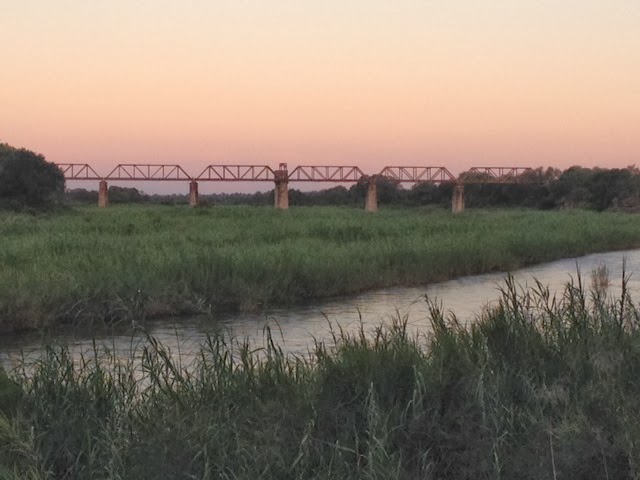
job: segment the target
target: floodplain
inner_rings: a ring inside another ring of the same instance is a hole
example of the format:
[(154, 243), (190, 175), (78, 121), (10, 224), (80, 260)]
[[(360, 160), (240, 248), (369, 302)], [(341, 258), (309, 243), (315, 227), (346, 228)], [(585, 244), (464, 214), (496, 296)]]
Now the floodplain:
[[(121, 357), (107, 345), (94, 341), (93, 349), (78, 356), (67, 346), (44, 346), (36, 361), (19, 363), (7, 373), (0, 368), (0, 478), (185, 478), (396, 479), (429, 478), (637, 478), (639, 474), (638, 422), (640, 315), (628, 290), (628, 276), (623, 272), (619, 297), (610, 297), (605, 267), (582, 279), (579, 275), (555, 298), (542, 283), (522, 289), (508, 276), (500, 300), (467, 326), (435, 303), (428, 303), (430, 329), (415, 332), (401, 315), (372, 332), (335, 330), (332, 343), (315, 343), (306, 354), (286, 355), (268, 327), (261, 347), (212, 329), (189, 362), (152, 336), (146, 336), (130, 357)], [(293, 208), (286, 212), (257, 207), (216, 207), (210, 208), (117, 206), (106, 209), (81, 208), (40, 215), (0, 213), (0, 324), (5, 331), (99, 322), (139, 321), (159, 315), (207, 312), (213, 320), (224, 309), (257, 310), (269, 305), (288, 305), (387, 286), (424, 284), (477, 273), (513, 270), (526, 265), (596, 252), (636, 248), (640, 245), (640, 223), (636, 215), (585, 211), (471, 210), (457, 216), (440, 209), (389, 209), (373, 214), (346, 208)]]
[(0, 328), (6, 331), (94, 321), (113, 321), (230, 310), (257, 310), (274, 305), (284, 306), (390, 286), (419, 285), (479, 273), (511, 270), (536, 263), (604, 251), (634, 248), (640, 246), (640, 222), (635, 214), (602, 213), (580, 210), (552, 211), (516, 210), (471, 210), (456, 216), (443, 209), (388, 209), (372, 214), (351, 208), (299, 207), (284, 212), (264, 207), (213, 207), (192, 209), (185, 206), (115, 206), (104, 209), (88, 207), (37, 215), (0, 212)]

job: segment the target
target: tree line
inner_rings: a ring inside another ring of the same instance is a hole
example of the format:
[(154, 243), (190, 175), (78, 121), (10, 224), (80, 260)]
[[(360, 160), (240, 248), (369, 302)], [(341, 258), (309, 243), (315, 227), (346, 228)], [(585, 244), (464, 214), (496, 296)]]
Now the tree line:
[[(640, 170), (634, 166), (623, 168), (588, 168), (573, 166), (563, 171), (553, 168), (538, 168), (524, 174), (520, 184), (501, 184), (481, 183), (489, 178), (477, 173), (462, 174), (470, 183), (465, 185), (465, 202), (468, 207), (522, 207), (542, 209), (573, 208), (585, 208), (599, 211), (610, 210), (640, 211)], [(62, 204), (97, 204), (97, 192), (84, 189), (65, 190), (64, 173), (54, 164), (46, 161), (44, 156), (23, 148), (19, 149), (0, 142), (0, 208), (20, 209), (25, 208), (40, 209)], [(424, 206), (449, 207), (454, 187), (451, 183), (434, 184), (420, 183), (409, 187), (388, 178), (377, 178), (378, 203), (384, 206)], [(292, 187), (289, 191), (290, 204), (296, 206), (330, 205), (345, 206), (358, 206), (363, 205), (369, 181), (364, 178), (349, 187), (341, 186), (307, 192)], [(111, 186), (109, 190), (109, 202), (116, 203), (184, 204), (188, 202), (188, 195), (146, 194), (136, 188)], [(273, 190), (268, 192), (200, 195), (200, 203), (204, 205), (272, 205), (274, 200)]]

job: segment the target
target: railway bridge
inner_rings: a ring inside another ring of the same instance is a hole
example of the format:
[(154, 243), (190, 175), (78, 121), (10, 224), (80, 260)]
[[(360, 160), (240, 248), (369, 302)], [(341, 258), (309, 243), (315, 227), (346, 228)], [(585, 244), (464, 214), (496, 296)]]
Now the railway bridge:
[(456, 178), (445, 166), (388, 166), (374, 174), (367, 174), (357, 166), (301, 165), (289, 171), (286, 163), (280, 163), (277, 169), (273, 169), (268, 165), (237, 165), (225, 164), (207, 165), (198, 176), (190, 175), (184, 168), (177, 164), (119, 164), (106, 175), (99, 175), (89, 164), (71, 163), (59, 163), (58, 166), (63, 172), (67, 181), (98, 181), (98, 206), (108, 207), (108, 181), (145, 182), (149, 181), (184, 182), (189, 184), (189, 204), (194, 207), (198, 205), (198, 183), (203, 182), (266, 182), (274, 184), (274, 207), (280, 209), (287, 209), (289, 205), (288, 186), (290, 182), (337, 183), (354, 183), (366, 181), (368, 185), (365, 204), (365, 211), (377, 211), (377, 180), (383, 178), (399, 183), (414, 184), (422, 183), (453, 184), (452, 213), (460, 213), (464, 211), (464, 186), (470, 184), (501, 184), (534, 183), (531, 167), (473, 167)]

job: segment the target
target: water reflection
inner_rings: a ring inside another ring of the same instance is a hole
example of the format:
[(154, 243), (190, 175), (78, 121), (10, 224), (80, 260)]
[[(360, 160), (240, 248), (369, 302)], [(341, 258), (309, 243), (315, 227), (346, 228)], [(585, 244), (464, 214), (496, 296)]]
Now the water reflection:
[[(410, 329), (423, 334), (429, 330), (429, 318), (425, 295), (439, 302), (464, 322), (472, 321), (485, 307), (497, 301), (507, 274), (502, 272), (468, 277), (421, 287), (386, 289), (289, 309), (275, 309), (258, 314), (231, 314), (172, 319), (154, 322), (145, 326), (145, 330), (184, 362), (188, 363), (199, 350), (209, 332), (222, 331), (230, 338), (246, 339), (256, 348), (263, 346), (267, 327), (271, 329), (274, 339), (285, 352), (304, 356), (313, 347), (314, 341), (332, 343), (331, 329), (355, 332), (361, 328), (369, 330), (398, 316), (408, 316)], [(631, 275), (628, 286), (630, 296), (637, 299), (640, 288), (640, 249), (591, 255), (543, 264), (513, 272), (515, 280), (523, 287), (534, 285), (536, 280), (549, 287), (551, 292), (560, 293), (566, 283), (580, 271), (584, 280), (588, 285), (592, 270), (604, 265), (610, 273), (609, 295), (620, 295), (623, 263), (626, 262), (626, 272)], [(112, 329), (100, 328), (68, 331), (45, 338), (48, 343), (55, 342), (68, 345), (77, 356), (93, 351), (94, 338), (100, 350), (109, 352), (126, 359), (139, 354), (146, 341), (143, 331), (130, 325)], [(38, 334), (0, 337), (0, 363), (10, 368), (25, 357), (29, 363), (41, 356), (44, 337)]]

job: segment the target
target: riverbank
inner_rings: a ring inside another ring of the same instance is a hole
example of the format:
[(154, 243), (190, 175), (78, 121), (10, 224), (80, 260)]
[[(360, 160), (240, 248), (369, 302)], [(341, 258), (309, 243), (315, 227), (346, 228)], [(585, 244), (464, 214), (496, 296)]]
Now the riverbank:
[(27, 375), (16, 373), (12, 381), (0, 374), (0, 478), (118, 478), (127, 479), (202, 478), (325, 479), (512, 478), (637, 479), (640, 455), (640, 381), (636, 373), (640, 365), (640, 315), (624, 292), (617, 300), (606, 300), (606, 275), (594, 275), (592, 292), (576, 282), (552, 303), (543, 288), (524, 292), (511, 283), (506, 286), (499, 306), (465, 329), (431, 305), (431, 336), (410, 336), (403, 319), (373, 335), (338, 336), (336, 351), (320, 345), (307, 357), (287, 358), (269, 337), (259, 352), (221, 336), (211, 335), (194, 363), (187, 365), (152, 338), (147, 338), (136, 357), (120, 361), (99, 348), (79, 361), (63, 348), (50, 349)]
[(457, 217), (444, 210), (401, 209), (368, 214), (359, 210), (335, 208), (295, 208), (285, 212), (259, 207), (214, 207), (210, 208), (118, 206), (105, 209), (85, 208), (38, 216), (0, 213), (0, 328), (5, 330), (34, 328), (54, 324), (140, 319), (156, 315), (198, 313), (226, 309), (253, 310), (272, 305), (286, 305), (389, 286), (424, 284), (477, 273), (512, 270), (526, 265), (601, 251), (633, 248), (640, 246), (640, 221), (636, 215), (582, 211), (469, 211)]

